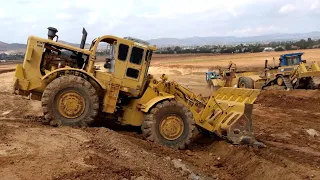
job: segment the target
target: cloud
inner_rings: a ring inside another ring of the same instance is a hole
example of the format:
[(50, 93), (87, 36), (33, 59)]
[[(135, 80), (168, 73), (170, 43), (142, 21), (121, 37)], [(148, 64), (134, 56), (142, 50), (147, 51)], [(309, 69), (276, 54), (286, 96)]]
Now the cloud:
[(57, 15), (56, 13), (56, 18), (59, 20), (68, 20), (72, 19), (73, 15), (72, 17), (72, 14), (64, 13), (58, 13)]
[(5, 13), (3, 9), (1, 7), (0, 10), (0, 18), (1, 18), (5, 17)]
[(87, 23), (88, 25), (92, 25), (97, 23), (100, 17), (100, 13), (96, 12), (90, 12), (87, 19)]
[(291, 4), (287, 4), (287, 5), (281, 7), (279, 11), (279, 13), (284, 14), (290, 13), (296, 10), (296, 6)]
[(240, 35), (246, 34), (252, 36), (260, 35), (265, 34), (269, 34), (273, 33), (277, 30), (276, 26), (272, 25), (268, 25), (268, 26), (249, 27), (241, 28), (242, 29), (237, 29), (227, 33), (227, 34), (235, 36), (236, 35)]
[(27, 15), (23, 17), (22, 16), (22, 21), (25, 23), (33, 23), (37, 21), (37, 17), (33, 15)]
[(319, 9), (319, 2), (320, 1), (316, 0), (311, 4), (310, 9), (310, 10), (314, 10)]
[(64, 2), (60, 4), (60, 8), (65, 10), (71, 8), (72, 5), (70, 1), (67, 0), (65, 1)]
[[(47, 27), (53, 25), (59, 30), (59, 37), (66, 41), (75, 42), (79, 42), (82, 27), (86, 28), (88, 32), (88, 40), (107, 34), (117, 35), (121, 37), (128, 36), (132, 36), (143, 39), (151, 39), (157, 37), (170, 37), (181, 38), (195, 36), (224, 36), (228, 35), (243, 36), (248, 36), (267, 33), (290, 33), (320, 30), (320, 23), (318, 20), (320, 17), (320, 7), (319, 0), (262, 0), (258, 1), (254, 0), (225, 0), (221, 1), (205, 0), (157, 0), (159, 1), (142, 0), (55, 0), (52, 6), (48, 5), (53, 2), (49, 0), (12, 0), (2, 2), (0, 9), (1, 28), (0, 41), (11, 42), (25, 42), (28, 36), (32, 34), (42, 37), (46, 37)], [(11, 38), (6, 34), (12, 34)]]

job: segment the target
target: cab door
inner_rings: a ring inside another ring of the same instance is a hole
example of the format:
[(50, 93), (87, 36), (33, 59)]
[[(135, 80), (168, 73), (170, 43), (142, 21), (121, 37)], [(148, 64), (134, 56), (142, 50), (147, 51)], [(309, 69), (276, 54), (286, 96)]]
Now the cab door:
[(115, 53), (117, 57), (114, 59), (116, 60), (115, 65), (115, 70), (114, 75), (116, 78), (123, 79), (124, 77), (124, 76), (128, 62), (128, 57), (130, 54), (129, 55), (130, 46), (121, 42), (117, 44), (116, 53)]
[(127, 66), (124, 73), (124, 77), (122, 85), (129, 88), (132, 95), (137, 96), (139, 95), (144, 79), (144, 76), (146, 69), (142, 67), (146, 67), (146, 61), (144, 61), (146, 52), (145, 48), (134, 44), (132, 46), (130, 54), (128, 58)]

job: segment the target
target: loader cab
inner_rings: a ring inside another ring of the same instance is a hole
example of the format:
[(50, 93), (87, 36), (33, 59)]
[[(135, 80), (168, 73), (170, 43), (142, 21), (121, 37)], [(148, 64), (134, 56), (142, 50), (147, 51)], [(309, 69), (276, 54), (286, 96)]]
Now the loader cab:
[(210, 72), (206, 72), (206, 80), (207, 82), (212, 79), (219, 79), (220, 78), (218, 73), (214, 71)]
[(280, 67), (287, 66), (293, 66), (298, 65), (303, 62), (302, 57), (303, 53), (293, 53), (291, 54), (284, 54), (280, 56), (279, 61), (280, 61), (279, 64)]
[[(143, 88), (146, 84), (148, 77), (148, 71), (153, 51), (157, 48), (154, 46), (150, 46), (147, 42), (134, 38), (129, 37), (123, 38), (112, 36), (105, 36), (97, 39), (93, 48), (96, 55), (100, 54), (99, 53), (99, 44), (103, 43), (107, 43), (107, 45), (101, 47), (108, 47), (104, 50), (102, 50), (107, 56), (100, 58), (104, 63), (103, 67), (114, 82), (121, 85), (121, 91), (129, 96), (137, 97), (143, 93)], [(95, 59), (99, 59), (98, 55)]]

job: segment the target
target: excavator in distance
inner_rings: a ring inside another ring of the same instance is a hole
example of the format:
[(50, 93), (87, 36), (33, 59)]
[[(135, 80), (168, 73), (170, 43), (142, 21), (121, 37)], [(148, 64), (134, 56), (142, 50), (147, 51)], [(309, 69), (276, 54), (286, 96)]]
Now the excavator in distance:
[[(207, 98), (195, 94), (190, 90), (176, 82), (168, 80), (167, 75), (162, 75), (161, 79), (155, 79), (148, 71), (153, 53), (157, 46), (152, 46), (147, 42), (136, 38), (128, 37), (122, 38), (110, 35), (104, 35), (93, 40), (89, 49), (84, 49), (87, 33), (84, 28), (80, 48), (58, 42), (56, 33), (59, 31), (55, 28), (48, 27), (48, 39), (34, 36), (29, 36), (23, 64), (17, 65), (14, 77), (14, 84), (15, 94), (29, 96), (33, 99), (41, 100), (44, 117), (42, 122), (55, 126), (59, 125), (84, 127), (90, 125), (96, 120), (98, 113), (103, 113), (111, 117), (110, 120), (117, 121), (122, 124), (141, 127), (142, 132), (147, 139), (168, 147), (176, 149), (183, 149), (189, 144), (199, 130), (208, 131), (235, 144), (249, 143), (253, 144), (258, 143), (254, 137), (252, 126), (252, 115), (253, 104), (260, 92), (260, 90), (231, 88), (222, 88)], [(96, 66), (97, 55), (99, 51), (99, 47), (104, 47), (105, 57), (105, 64), (103, 68)], [(101, 44), (107, 44), (107, 46), (101, 46)]]

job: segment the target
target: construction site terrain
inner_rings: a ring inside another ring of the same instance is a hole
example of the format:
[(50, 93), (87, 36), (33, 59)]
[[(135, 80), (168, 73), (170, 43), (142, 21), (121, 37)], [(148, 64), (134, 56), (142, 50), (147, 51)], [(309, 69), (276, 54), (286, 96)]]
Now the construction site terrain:
[[(25, 97), (12, 95), (12, 86), (15, 65), (11, 64), (0, 65), (0, 179), (120, 179), (138, 180), (155, 179), (175, 180), (180, 179), (276, 179), (320, 179), (320, 90), (295, 90), (291, 91), (279, 90), (263, 90), (254, 105), (253, 116), (253, 125), (256, 138), (268, 146), (264, 148), (232, 145), (225, 141), (206, 134), (201, 135), (185, 150), (172, 150), (147, 141), (137, 132), (135, 128), (118, 126), (113, 124), (88, 128), (54, 127), (44, 125), (39, 121), (43, 118), (40, 101), (29, 100)], [(196, 92), (207, 96), (211, 93), (205, 82), (205, 72), (218, 66), (225, 67), (231, 59), (240, 69), (259, 71), (263, 69), (265, 58), (270, 60), (274, 57), (279, 57), (279, 53), (265, 53), (233, 55), (211, 55), (205, 54), (191, 55), (155, 55), (149, 73), (159, 78), (163, 73), (167, 74), (170, 81), (174, 80)], [(315, 61), (320, 62), (320, 50), (306, 50), (304, 57), (308, 62)]]

